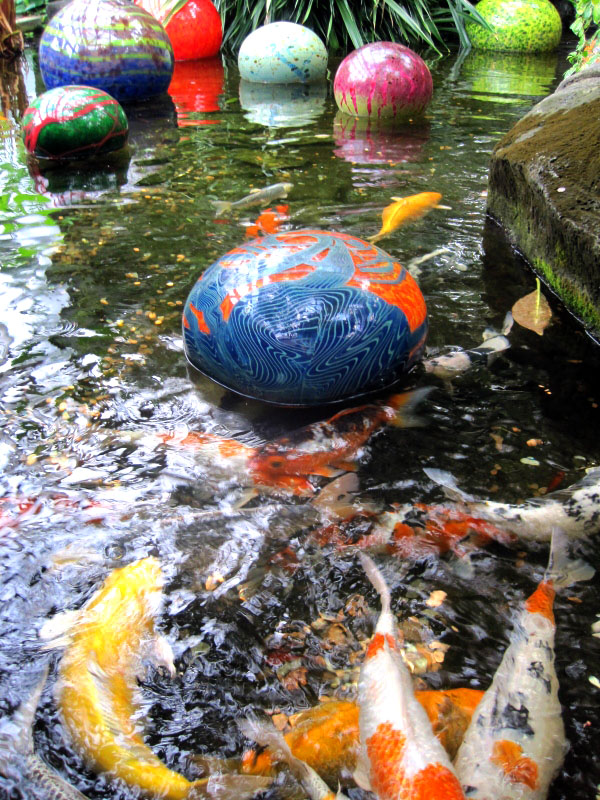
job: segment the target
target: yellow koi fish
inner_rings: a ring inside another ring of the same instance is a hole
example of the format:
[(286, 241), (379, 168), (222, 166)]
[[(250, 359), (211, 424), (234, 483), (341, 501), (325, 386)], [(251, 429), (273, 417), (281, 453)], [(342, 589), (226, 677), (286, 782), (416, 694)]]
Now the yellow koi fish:
[(381, 596), (382, 610), (361, 669), (358, 686), (360, 748), (357, 768), (354, 774), (357, 784), (362, 788), (373, 791), (379, 800), (464, 800), (462, 789), (446, 752), (434, 734), (427, 714), (415, 696), (410, 673), (401, 656), (396, 633), (397, 624), (391, 609), (390, 593), (382, 575), (369, 557), (360, 552), (360, 557), (366, 574)]
[(581, 562), (568, 562), (565, 555), (564, 537), (556, 531), (553, 535), (549, 570), (535, 591), (526, 601), (517, 619), (510, 643), (489, 687), (476, 709), (458, 752), (455, 765), (463, 789), (469, 798), (513, 800), (545, 800), (551, 782), (562, 763), (567, 747), (558, 692), (558, 683), (554, 663), (555, 621), (552, 607), (556, 587), (592, 577), (594, 570)]
[(392, 198), (395, 202), (385, 208), (382, 213), (382, 229), (376, 234), (368, 239), (373, 244), (392, 232), (400, 226), (416, 220), (432, 209), (438, 207), (443, 195), (436, 192), (424, 192), (402, 198)]
[(265, 782), (249, 784), (244, 776), (214, 776), (193, 782), (167, 767), (145, 743), (138, 723), (134, 721), (138, 707), (135, 697), (143, 660), (149, 658), (174, 674), (173, 654), (169, 644), (155, 629), (155, 619), (162, 601), (163, 574), (157, 558), (148, 557), (113, 571), (79, 612), (69, 612), (49, 622), (40, 633), (45, 638), (54, 635), (55, 640), (50, 646), (66, 645), (59, 669), (56, 698), (64, 723), (74, 745), (91, 768), (121, 780), (146, 796), (176, 800), (223, 795), (230, 789), (232, 797), (248, 796), (265, 786)]

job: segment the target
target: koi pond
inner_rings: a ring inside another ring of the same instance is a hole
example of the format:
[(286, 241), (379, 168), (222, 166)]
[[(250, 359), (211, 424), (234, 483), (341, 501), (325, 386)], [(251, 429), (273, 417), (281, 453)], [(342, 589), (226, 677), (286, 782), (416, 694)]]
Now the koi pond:
[[(395, 504), (441, 506), (447, 500), (443, 490), (424, 470), (445, 469), (461, 489), (477, 498), (515, 504), (576, 483), (600, 461), (600, 356), (597, 345), (546, 291), (554, 316), (542, 335), (514, 323), (507, 336), (511, 345), (492, 362), (478, 362), (450, 382), (417, 365), (393, 392), (427, 388), (415, 410), (421, 426), (381, 425), (353, 456), (357, 470), (338, 493), (362, 510), (349, 529), (335, 531), (337, 494), (326, 488), (343, 469), (323, 469), (308, 476), (320, 501), (265, 485), (257, 490), (239, 459), (184, 445), (185, 433), (196, 432), (213, 444), (220, 436), (253, 449), (362, 403), (383, 403), (387, 396), (310, 409), (276, 407), (234, 395), (192, 369), (183, 353), (181, 317), (186, 297), (201, 272), (221, 255), (259, 233), (265, 219), (280, 230), (330, 229), (366, 239), (380, 231), (382, 210), (395, 198), (428, 191), (441, 193), (443, 207), (395, 230), (378, 245), (411, 270), (427, 302), (430, 326), (425, 358), (478, 347), (487, 328), (499, 332), (515, 302), (536, 288), (535, 277), (485, 212), (488, 161), (494, 144), (533, 104), (555, 88), (567, 67), (565, 43), (557, 55), (474, 53), (428, 58), (435, 94), (424, 121), (395, 131), (378, 130), (338, 114), (329, 84), (275, 89), (240, 82), (234, 61), (178, 62), (168, 96), (129, 108), (130, 154), (100, 168), (55, 169), (42, 173), (28, 166), (19, 133), (20, 114), (42, 88), (33, 45), (16, 69), (3, 68), (3, 99), (11, 98), (0, 121), (1, 173), (0, 480), (0, 733), (9, 736), (16, 707), (28, 698), (45, 664), (51, 667), (33, 729), (36, 753), (89, 798), (134, 798), (138, 791), (91, 770), (72, 746), (53, 693), (62, 650), (44, 650), (38, 631), (57, 613), (81, 608), (114, 569), (149, 555), (158, 558), (165, 576), (164, 601), (156, 623), (175, 653), (176, 676), (151, 665), (142, 681), (135, 721), (153, 752), (172, 769), (194, 780), (213, 768), (237, 770), (248, 742), (235, 724), (249, 714), (268, 715), (285, 733), (297, 713), (328, 699), (355, 700), (357, 674), (381, 604), (350, 545), (368, 534), (372, 521)], [(548, 563), (548, 541), (490, 541), (472, 536), (449, 548), (393, 548), (372, 554), (387, 579), (417, 689), (487, 689), (500, 662), (522, 603), (534, 591)], [(595, 579), (556, 592), (556, 666), (569, 751), (548, 795), (553, 800), (595, 797), (600, 775), (596, 754), (600, 721), (600, 641), (591, 630), (600, 612), (599, 582)], [(257, 207), (215, 212), (215, 201), (231, 201), (281, 181), (293, 185), (289, 195)], [(57, 797), (14, 770), (0, 781), (0, 794), (12, 799)], [(569, 553), (600, 570), (600, 556), (593, 535), (573, 539)], [(274, 797), (294, 792), (293, 783), (280, 775), (268, 792)], [(369, 796), (350, 780), (343, 785), (353, 800)]]

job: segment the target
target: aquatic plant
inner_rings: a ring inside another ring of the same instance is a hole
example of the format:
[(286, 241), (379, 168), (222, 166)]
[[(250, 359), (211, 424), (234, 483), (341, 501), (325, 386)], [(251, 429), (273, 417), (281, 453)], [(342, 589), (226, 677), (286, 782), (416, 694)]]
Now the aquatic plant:
[(596, 0), (572, 0), (575, 7), (576, 17), (570, 28), (578, 36), (578, 42), (576, 48), (567, 56), (572, 65), (565, 75), (569, 75), (579, 71), (584, 65), (600, 60), (600, 48), (597, 44), (597, 36), (596, 29), (600, 22), (600, 3)]
[(323, 39), (330, 50), (346, 52), (372, 41), (391, 41), (405, 43), (424, 43), (438, 50), (447, 48), (449, 42), (458, 40), (462, 46), (469, 47), (464, 23), (467, 18), (480, 19), (470, 0), (408, 0), (403, 3), (392, 0), (254, 0), (214, 0), (224, 22), (224, 47), (235, 52), (249, 33), (259, 26), (268, 22), (285, 20), (308, 26)]

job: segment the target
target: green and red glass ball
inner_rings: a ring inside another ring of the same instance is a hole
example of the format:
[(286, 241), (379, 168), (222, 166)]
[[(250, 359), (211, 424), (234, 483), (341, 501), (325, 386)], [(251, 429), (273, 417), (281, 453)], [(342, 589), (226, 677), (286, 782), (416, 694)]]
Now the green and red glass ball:
[(476, 9), (490, 26), (490, 31), (472, 19), (466, 22), (466, 31), (474, 48), (484, 50), (512, 52), (548, 52), (556, 49), (562, 34), (562, 23), (558, 12), (550, 0), (482, 0), (476, 5)]
[(25, 147), (30, 154), (47, 159), (84, 159), (109, 153), (120, 149), (126, 144), (128, 136), (128, 120), (122, 107), (112, 96), (97, 88), (73, 85), (55, 88), (37, 97), (24, 113), (22, 124), (22, 130)]
[(146, 11), (128, 0), (71, 0), (48, 23), (41, 37), (39, 49), (40, 70), (47, 89), (74, 84), (92, 86), (107, 92), (121, 102), (152, 97), (164, 93), (170, 83), (174, 63), (173, 50), (168, 36), (161, 24)]
[(188, 295), (183, 314), (183, 333), (186, 356), (192, 365), (218, 383), (242, 395), (282, 405), (310, 406), (343, 400), (390, 386), (420, 358), (428, 329), (426, 303), (413, 277), (383, 250), (363, 240), (338, 232), (307, 229), (269, 235), (247, 242), (222, 256), (202, 274)]
[(429, 69), (421, 57), (406, 46), (390, 42), (377, 42), (365, 45), (352, 52), (340, 63), (334, 79), (334, 96), (340, 111), (353, 116), (382, 120), (396, 120), (403, 121), (422, 114), (432, 98), (433, 84)]
[(218, 54), (222, 43), (223, 34), (221, 18), (214, 4), (209, 0), (189, 0), (176, 13), (171, 16), (168, 4), (163, 0), (135, 0), (136, 3), (147, 11), (163, 24), (173, 46), (175, 61), (184, 61), (211, 58)]

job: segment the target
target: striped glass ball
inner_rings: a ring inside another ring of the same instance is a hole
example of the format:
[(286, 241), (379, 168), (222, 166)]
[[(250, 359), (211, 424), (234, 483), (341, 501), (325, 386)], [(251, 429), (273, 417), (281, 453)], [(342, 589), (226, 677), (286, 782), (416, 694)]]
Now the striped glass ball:
[(428, 326), (425, 300), (412, 276), (383, 250), (359, 238), (338, 232), (308, 229), (269, 235), (247, 242), (219, 258), (201, 276), (189, 294), (183, 313), (184, 350), (190, 363), (217, 382), (241, 394), (281, 405), (314, 405), (346, 399), (389, 386), (414, 364), (423, 351)]
[(161, 24), (143, 9), (128, 0), (72, 0), (49, 21), (40, 40), (39, 55), (40, 69), (47, 89), (74, 84), (86, 85), (101, 89), (120, 101), (136, 100), (154, 96), (165, 92), (170, 82), (174, 64), (173, 50), (169, 38)]

